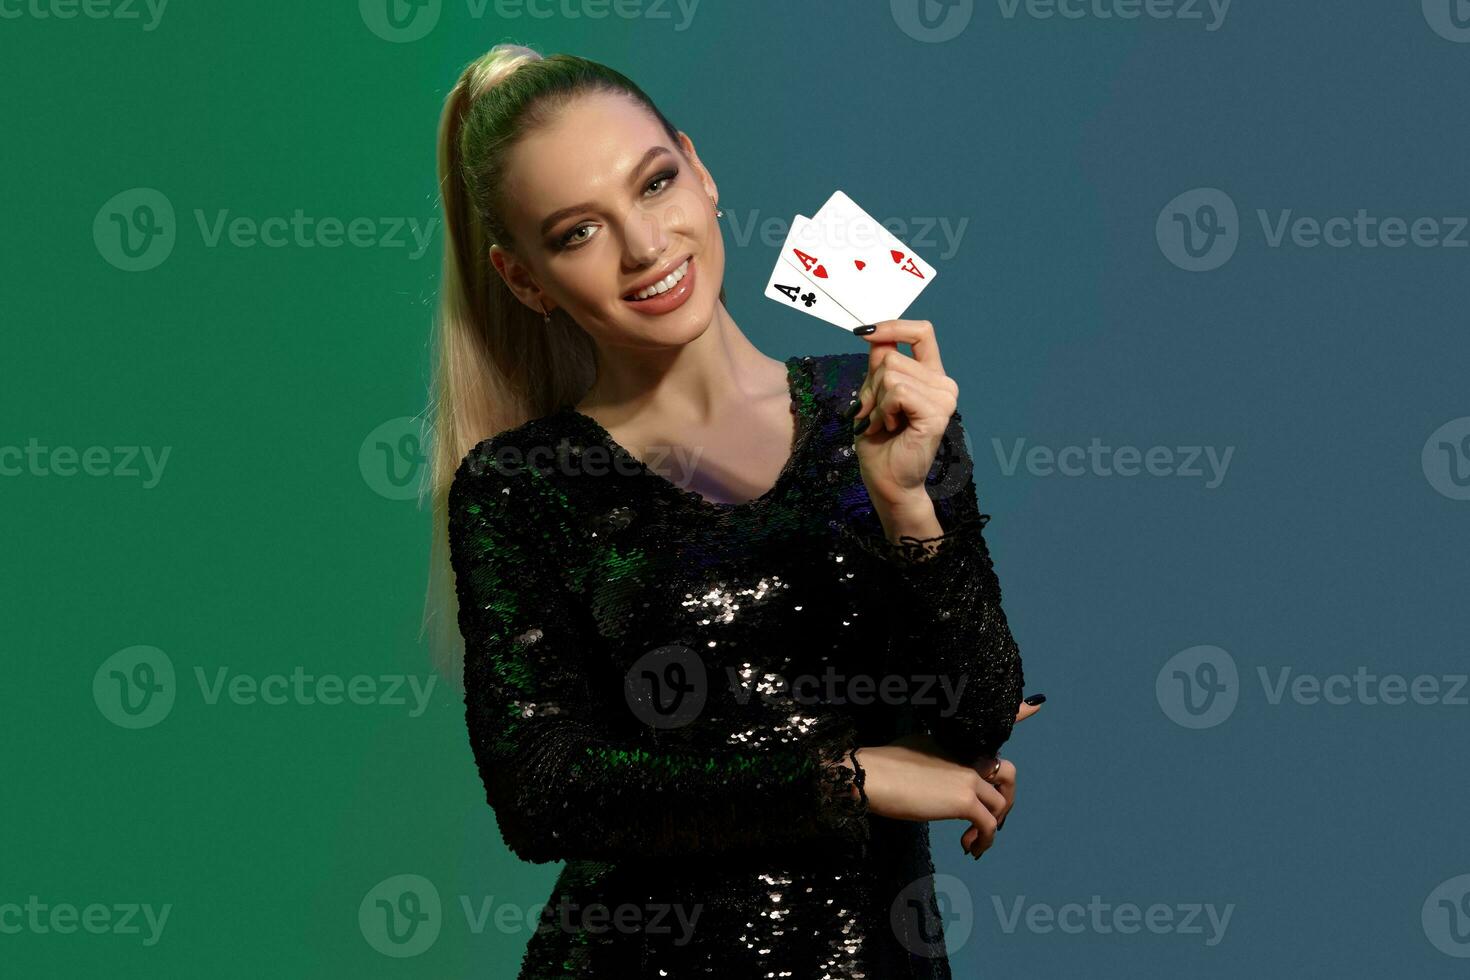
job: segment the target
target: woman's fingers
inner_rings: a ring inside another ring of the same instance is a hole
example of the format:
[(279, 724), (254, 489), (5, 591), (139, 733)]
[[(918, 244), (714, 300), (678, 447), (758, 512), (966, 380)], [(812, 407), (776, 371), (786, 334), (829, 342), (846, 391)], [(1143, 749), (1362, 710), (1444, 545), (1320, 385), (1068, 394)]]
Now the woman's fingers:
[(992, 811), (998, 819), (1003, 819), (1014, 800), (1017, 771), (1015, 765), (1008, 760), (1001, 758), (997, 767), (997, 758), (986, 758), (978, 761), (973, 767), (989, 787), (993, 788), (1004, 800), (1000, 809)]
[(1002, 804), (986, 797), (999, 795), (994, 788), (981, 782), (981, 790), (977, 791), (975, 805), (967, 816), (972, 826), (962, 835), (962, 846), (966, 852), (977, 858), (993, 844), (998, 827), (998, 820), (994, 812)]
[[(979, 771), (973, 784), (975, 805), (966, 816), (972, 825), (962, 836), (962, 846), (966, 852), (977, 858), (992, 844), (1000, 822), (1009, 808), (1011, 802), (997, 786), (981, 778)], [(999, 773), (995, 781), (1000, 783), (1001, 777)], [(1009, 764), (1002, 760), (1002, 769)], [(1010, 773), (1015, 773), (1012, 765)]]
[(958, 384), (941, 373), (936, 373), (913, 359), (894, 349), (886, 352), (870, 368), (858, 393), (860, 407), (853, 417), (856, 421), (869, 413), (887, 389), (900, 382), (918, 385), (938, 399), (943, 400), (947, 397), (957, 399)]
[(972, 825), (964, 834), (961, 841), (963, 850), (973, 858), (977, 859), (987, 850), (993, 846), (1003, 820), (996, 822), (992, 816), (989, 822), (983, 829), (977, 825)]
[(957, 405), (958, 386), (951, 378), (935, 373), (902, 354), (891, 352), (884, 356), (876, 371), (865, 380), (860, 396), (859, 418), (866, 414), (871, 421), (865, 434), (876, 435), (881, 432), (897, 434), (908, 425), (917, 427), (921, 432), (929, 433), (946, 430)]
[(877, 389), (878, 393), (874, 407), (875, 419), (874, 428), (879, 426), (895, 434), (904, 425), (903, 419), (922, 419), (938, 416), (946, 406), (941, 392), (913, 376), (896, 371), (888, 373)]
[[(1005, 799), (1004, 809), (996, 814), (997, 818), (1003, 821), (1015, 801), (1017, 770), (1013, 763), (1005, 759), (1001, 759), (999, 768), (989, 782)], [(989, 759), (981, 771), (986, 774), (992, 771), (995, 761)]]
[(1018, 722), (1033, 715), (1040, 710), (1042, 701), (1032, 704), (1022, 701), (1019, 705), (1015, 721)]
[[(962, 836), (961, 843), (966, 852), (976, 857), (989, 847), (990, 842), (977, 850), (977, 842), (989, 831), (992, 844), (994, 832), (1001, 830), (1014, 802), (1017, 771), (1013, 763), (1002, 758), (996, 767), (997, 759), (993, 757), (980, 759), (973, 768), (982, 778), (982, 786), (993, 794), (985, 797), (978, 793), (977, 797), (983, 801), (994, 825), (993, 830), (989, 830), (988, 824), (972, 821), (972, 826)], [(1002, 798), (997, 804), (994, 798), (995, 794)]]
[[(921, 364), (943, 374), (942, 360), (932, 323), (926, 320), (907, 320), (897, 319), (881, 321), (874, 325), (877, 329), (871, 333), (860, 335), (865, 341), (875, 345), (893, 345), (901, 342), (910, 344), (914, 358)], [(870, 358), (870, 370), (876, 366)], [(874, 351), (875, 356), (880, 352)]]

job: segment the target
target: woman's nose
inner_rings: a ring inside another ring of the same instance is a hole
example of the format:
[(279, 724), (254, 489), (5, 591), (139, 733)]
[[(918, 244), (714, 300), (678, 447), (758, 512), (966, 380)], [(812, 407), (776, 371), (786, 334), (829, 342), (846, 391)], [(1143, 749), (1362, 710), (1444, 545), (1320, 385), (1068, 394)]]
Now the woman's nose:
[(625, 238), (628, 262), (634, 265), (646, 265), (657, 260), (668, 248), (668, 235), (667, 230), (670, 218), (663, 208), (640, 208), (630, 212), (625, 228)]

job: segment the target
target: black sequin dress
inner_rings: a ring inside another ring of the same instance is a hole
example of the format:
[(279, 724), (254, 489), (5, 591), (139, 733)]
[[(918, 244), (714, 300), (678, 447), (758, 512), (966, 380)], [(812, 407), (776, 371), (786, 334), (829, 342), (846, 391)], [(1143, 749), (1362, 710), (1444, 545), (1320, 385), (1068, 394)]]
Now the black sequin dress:
[(463, 460), (450, 488), (449, 531), (463, 637), (466, 717), (474, 759), (507, 847), (528, 862), (566, 861), (521, 965), (520, 978), (948, 978), (947, 900), (937, 903), (927, 824), (871, 815), (858, 768), (834, 764), (853, 750), (924, 730), (960, 759), (994, 754), (1010, 734), (1022, 689), (1021, 660), (1003, 614), (958, 412), (953, 417), (927, 482), (944, 534), (931, 556), (887, 542), (867, 496), (845, 414), (865, 374), (867, 353), (793, 357), (786, 362), (798, 434), (791, 458), (770, 490), (747, 503), (716, 503), (682, 487), (678, 461), (637, 460), (590, 417), (566, 407), (480, 442)]

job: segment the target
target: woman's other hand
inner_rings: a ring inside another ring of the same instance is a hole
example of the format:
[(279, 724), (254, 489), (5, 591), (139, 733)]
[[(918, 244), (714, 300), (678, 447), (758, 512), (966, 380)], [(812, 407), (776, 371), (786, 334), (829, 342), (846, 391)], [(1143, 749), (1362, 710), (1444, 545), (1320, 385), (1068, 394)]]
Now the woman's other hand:
[[(980, 758), (970, 766), (945, 753), (930, 734), (916, 733), (898, 739), (886, 745), (860, 749), (858, 760), (866, 774), (864, 787), (871, 812), (893, 819), (924, 820), (966, 819), (971, 825), (960, 838), (963, 851), (978, 859), (994, 842), (995, 833), (1001, 828), (1015, 801), (1017, 768), (1011, 761), (994, 757)], [(1040, 710), (1041, 700), (1033, 704), (1024, 701), (1018, 706), (1017, 723)]]

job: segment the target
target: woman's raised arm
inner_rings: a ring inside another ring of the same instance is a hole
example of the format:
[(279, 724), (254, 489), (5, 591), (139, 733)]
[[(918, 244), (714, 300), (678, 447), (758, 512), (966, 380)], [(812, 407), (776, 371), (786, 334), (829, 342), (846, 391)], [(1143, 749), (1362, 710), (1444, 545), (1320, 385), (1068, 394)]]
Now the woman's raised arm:
[[(990, 517), (980, 514), (971, 463), (958, 410), (952, 414), (929, 485), (940, 489), (930, 495), (944, 536), (926, 546), (893, 544), (873, 529), (846, 527), (846, 538), (870, 557), (881, 604), (888, 609), (892, 627), (893, 668), (896, 673), (939, 677), (928, 698), (913, 706), (941, 747), (956, 758), (968, 761), (995, 755), (1010, 735), (1019, 709), (1024, 679), (1020, 654), (1001, 606), (1001, 589), (982, 530)], [(953, 700), (943, 692), (959, 692)]]

